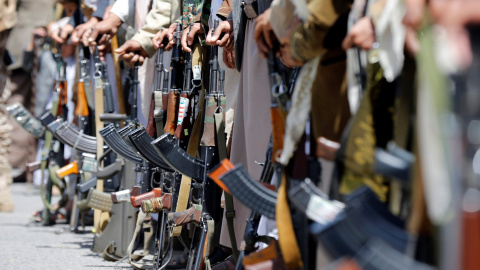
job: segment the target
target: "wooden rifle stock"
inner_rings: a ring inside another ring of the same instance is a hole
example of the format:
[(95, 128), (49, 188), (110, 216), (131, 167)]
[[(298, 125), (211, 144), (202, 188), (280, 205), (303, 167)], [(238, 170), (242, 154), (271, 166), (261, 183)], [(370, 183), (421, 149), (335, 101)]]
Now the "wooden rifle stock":
[(166, 119), (164, 130), (165, 133), (169, 133), (172, 135), (174, 135), (177, 119), (179, 95), (176, 91), (169, 91), (168, 98), (167, 121)]
[(56, 90), (58, 93), (58, 103), (57, 114), (58, 116), (62, 116), (63, 111), (63, 107), (66, 106), (67, 102), (67, 82), (65, 81), (57, 81), (58, 85), (56, 89)]

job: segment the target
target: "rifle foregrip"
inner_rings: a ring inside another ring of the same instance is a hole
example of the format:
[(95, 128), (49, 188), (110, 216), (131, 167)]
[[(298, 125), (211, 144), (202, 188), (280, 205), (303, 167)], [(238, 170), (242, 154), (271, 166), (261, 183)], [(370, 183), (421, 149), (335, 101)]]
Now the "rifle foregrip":
[(195, 205), (190, 208), (186, 210), (178, 212), (168, 214), (168, 221), (170, 225), (176, 226), (180, 226), (193, 222), (197, 224), (201, 223), (202, 209), (201, 205)]
[(179, 95), (176, 93), (172, 91), (169, 92), (168, 101), (167, 118), (164, 129), (164, 132), (169, 134), (174, 135), (177, 120), (178, 104)]
[(64, 166), (56, 171), (56, 175), (60, 178), (64, 178), (65, 176), (73, 174), (78, 174), (79, 172), (78, 167), (78, 163), (76, 160), (71, 163), (65, 166)]
[(162, 209), (169, 210), (171, 209), (172, 202), (172, 198), (173, 198), (171, 193), (166, 193), (159, 198), (155, 198), (147, 200), (143, 200), (141, 203), (141, 208), (144, 213), (157, 213), (161, 211)]
[(90, 189), (95, 187), (97, 182), (97, 178), (95, 177), (86, 182), (79, 184), (78, 183), (76, 187), (78, 192), (83, 193), (84, 193), (90, 190)]
[(130, 189), (122, 190), (123, 191), (111, 192), (111, 194), (112, 202), (116, 204), (117, 203), (123, 202), (127, 202), (129, 201), (131, 196), (136, 196), (140, 195), (140, 188), (139, 186), (135, 186)]
[(75, 111), (75, 115), (78, 117), (84, 117), (89, 116), (88, 104), (86, 96), (85, 87), (83, 80), (82, 82), (78, 82), (78, 95), (76, 107)]
[(102, 179), (106, 179), (110, 178), (121, 171), (123, 166), (123, 164), (122, 160), (118, 160), (118, 158), (115, 162), (102, 169), (99, 168), (96, 174), (97, 178)]
[(285, 124), (280, 107), (272, 107), (270, 109), (272, 124), (272, 131), (273, 143), (271, 160), (275, 163), (278, 163), (278, 158), (280, 157), (283, 150), (284, 138), (285, 128)]
[(156, 124), (154, 115), (155, 105), (155, 95), (153, 92), (152, 95), (149, 112), (148, 121), (146, 128), (146, 130), (147, 134), (154, 138), (156, 138)]
[(131, 196), (130, 199), (133, 207), (137, 208), (141, 207), (141, 205), (142, 201), (156, 198), (162, 196), (162, 192), (161, 188), (155, 188), (151, 191), (137, 196)]

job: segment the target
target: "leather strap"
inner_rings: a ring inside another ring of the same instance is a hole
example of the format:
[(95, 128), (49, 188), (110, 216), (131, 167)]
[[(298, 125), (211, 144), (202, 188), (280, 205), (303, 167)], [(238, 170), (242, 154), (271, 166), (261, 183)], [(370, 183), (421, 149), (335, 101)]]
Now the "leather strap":
[(116, 247), (115, 246), (115, 242), (112, 241), (104, 250), (101, 255), (104, 260), (109, 261), (118, 261), (122, 259), (122, 258), (115, 255), (115, 251)]
[(206, 221), (207, 225), (207, 234), (205, 246), (204, 250), (205, 254), (204, 259), (205, 265), (205, 269), (207, 270), (212, 270), (209, 258), (211, 247), (212, 239), (214, 235), (214, 229), (215, 227), (214, 220), (212, 219)]
[[(230, 239), (233, 255), (237, 262), (239, 253), (235, 235), (234, 225), (235, 211), (233, 199), (232, 195), (228, 193), (224, 192), (225, 204), (225, 216), (227, 223), (228, 231)], [(226, 147), (225, 127), (224, 123), (223, 110), (218, 113), (218, 109), (214, 114), (214, 118), (216, 131), (216, 144), (218, 148), (219, 156), (220, 160), (224, 160), (227, 154)]]
[(271, 239), (267, 247), (263, 249), (248, 255), (243, 258), (243, 266), (252, 265), (269, 260), (273, 260), (279, 256), (278, 251), (277, 241), (275, 239)]
[(138, 213), (137, 220), (134, 233), (131, 241), (127, 249), (127, 252), (130, 264), (138, 269), (142, 269), (144, 268), (143, 264), (136, 262), (141, 259), (145, 256), (149, 254), (149, 250), (150, 244), (153, 238), (153, 228), (151, 228), (149, 233), (145, 233), (144, 248), (143, 252), (140, 254), (134, 254), (133, 251), (134, 244), (138, 234), (143, 226), (146, 218), (150, 216), (150, 214), (142, 213), (144, 212), (140, 211)]
[[(100, 76), (94, 76), (95, 98), (95, 125), (97, 141), (97, 159), (103, 155), (103, 140), (99, 132), (104, 126), (103, 122), (100, 119), (100, 113), (103, 113), (104, 106), (103, 99), (104, 99), (103, 94), (103, 82)], [(102, 211), (95, 208), (94, 213), (94, 225), (96, 233), (102, 233), (101, 224), (106, 222), (102, 221)], [(97, 183), (96, 188), (97, 191), (103, 192), (103, 186), (104, 182), (103, 179), (97, 179)]]
[(117, 98), (118, 106), (119, 110), (118, 112), (122, 114), (126, 112), (125, 110), (125, 106), (122, 81), (122, 76), (120, 67), (119, 56), (115, 51), (118, 47), (118, 42), (117, 35), (114, 35), (111, 40), (112, 54), (114, 63), (115, 75), (116, 82)]
[(280, 186), (278, 190), (277, 199), (276, 212), (275, 214), (278, 231), (279, 239), (279, 243), (282, 255), (284, 259), (287, 269), (299, 269), (303, 268), (303, 263), (299, 248), (297, 242), (295, 234), (291, 217), (290, 207), (288, 203), (287, 193), (288, 179), (284, 173), (282, 173), (282, 180)]

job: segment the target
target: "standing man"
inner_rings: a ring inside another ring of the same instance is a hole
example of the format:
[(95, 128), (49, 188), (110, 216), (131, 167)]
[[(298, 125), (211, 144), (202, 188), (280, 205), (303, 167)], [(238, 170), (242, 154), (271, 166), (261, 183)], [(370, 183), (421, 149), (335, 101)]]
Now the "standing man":
[[(11, 126), (7, 123), (8, 117), (6, 111), (2, 108), (0, 108), (0, 212), (8, 212), (13, 211), (14, 205), (12, 200), (9, 186), (11, 182), (11, 168), (8, 159), (8, 147), (10, 143), (10, 136)], [(16, 15), (16, 0), (2, 0), (0, 3), (0, 103), (4, 104), (9, 95), (9, 91), (5, 88), (7, 80), (7, 72), (6, 65), (8, 65), (6, 48), (7, 40), (10, 33), (17, 20)]]
[[(10, 32), (10, 36), (7, 43), (7, 48), (12, 54), (14, 58), (14, 62), (7, 67), (10, 73), (6, 89), (12, 93), (7, 102), (9, 104), (20, 102), (29, 110), (33, 110), (34, 106), (34, 98), (35, 94), (32, 90), (33, 85), (30, 71), (29, 73), (22, 68), (23, 60), (24, 46), (30, 42), (31, 34), (37, 26), (44, 26), (48, 24), (51, 13), (51, 9), (46, 7), (52, 7), (53, 0), (7, 0), (2, 2), (12, 3), (15, 2), (17, 6), (18, 22)], [(13, 128), (11, 139), (11, 153), (9, 156), (9, 161), (12, 168), (12, 176), (20, 181), (32, 181), (32, 174), (26, 174), (26, 169), (25, 164), (35, 160), (36, 145), (35, 138), (17, 124), (11, 119), (7, 119)], [(12, 8), (9, 3), (8, 9)]]

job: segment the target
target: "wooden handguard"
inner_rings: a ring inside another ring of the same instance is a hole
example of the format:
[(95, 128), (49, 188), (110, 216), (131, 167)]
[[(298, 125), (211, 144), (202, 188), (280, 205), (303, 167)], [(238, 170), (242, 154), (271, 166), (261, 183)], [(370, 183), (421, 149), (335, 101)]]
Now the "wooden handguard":
[(271, 107), (270, 109), (272, 124), (272, 130), (273, 144), (271, 160), (275, 163), (278, 163), (278, 158), (280, 157), (283, 150), (284, 139), (285, 125), (285, 124), (280, 107)]
[(316, 152), (316, 156), (328, 160), (332, 161), (335, 159), (336, 155), (337, 152), (340, 147), (340, 144), (336, 142), (332, 141), (329, 140), (323, 137), (319, 137), (317, 140)]
[(156, 138), (156, 125), (154, 116), (155, 104), (155, 95), (153, 92), (152, 95), (150, 106), (147, 126), (146, 125), (146, 130), (147, 134), (154, 138)]
[(209, 173), (209, 177), (221, 188), (225, 191), (229, 193), (231, 193), (229, 189), (228, 188), (219, 177), (225, 173), (232, 169), (234, 169), (234, 165), (228, 160), (230, 159), (225, 159), (221, 161), (221, 162), (217, 167)]
[(172, 194), (170, 193), (165, 193), (165, 194), (158, 198), (154, 198), (149, 200), (143, 200), (141, 203), (141, 208), (144, 213), (157, 213), (161, 211), (162, 209), (169, 210), (171, 209), (172, 201)]
[(141, 207), (141, 203), (143, 200), (147, 200), (159, 197), (161, 197), (162, 193), (162, 192), (161, 188), (155, 188), (151, 191), (137, 196), (132, 196), (130, 197), (131, 201), (133, 207), (137, 208)]
[(64, 166), (56, 171), (56, 175), (60, 178), (64, 178), (65, 176), (73, 174), (78, 174), (79, 172), (78, 167), (78, 163), (76, 160), (71, 163), (65, 166)]
[(140, 195), (140, 190), (142, 189), (138, 186), (135, 186), (130, 189), (120, 191), (116, 192), (111, 192), (111, 196), (113, 204), (114, 203), (127, 202), (131, 197), (132, 196), (136, 196)]
[(78, 93), (77, 102), (75, 110), (75, 115), (78, 117), (85, 117), (89, 115), (88, 105), (85, 90), (84, 82), (80, 81), (77, 85), (78, 85)]
[(179, 94), (173, 91), (170, 91), (169, 94), (168, 101), (167, 118), (164, 129), (164, 132), (173, 135), (175, 131), (177, 119), (178, 106)]
[(67, 104), (67, 83), (66, 81), (62, 81), (59, 83), (58, 92), (58, 97), (59, 99), (58, 104), (57, 115), (62, 115), (62, 107)]
[(202, 210), (202, 206), (200, 205), (195, 205), (190, 208), (186, 210), (180, 212), (170, 213), (168, 215), (168, 222), (171, 226), (175, 227), (176, 226), (180, 226), (193, 222), (197, 224), (201, 223)]

